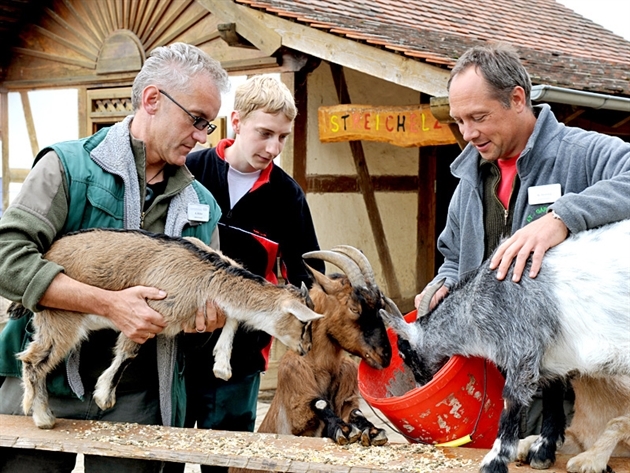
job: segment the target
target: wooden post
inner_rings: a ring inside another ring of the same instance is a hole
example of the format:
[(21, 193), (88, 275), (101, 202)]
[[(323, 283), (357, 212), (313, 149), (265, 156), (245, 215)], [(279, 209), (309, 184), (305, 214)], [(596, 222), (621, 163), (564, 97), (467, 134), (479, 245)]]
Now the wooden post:
[(293, 161), (292, 176), (304, 191), (307, 192), (307, 165), (308, 111), (308, 91), (307, 82), (309, 70), (302, 69), (294, 74), (294, 95), (298, 113), (295, 119), (293, 137)]
[(418, 191), (417, 241), (416, 274), (416, 289), (418, 293), (433, 279), (435, 271), (435, 248), (436, 202), (436, 182), (437, 176), (435, 147), (419, 148)]
[(9, 203), (9, 185), (11, 179), (9, 165), (9, 134), (8, 111), (8, 93), (4, 90), (0, 92), (0, 136), (2, 140), (2, 195), (3, 211), (7, 210)]
[(20, 95), (22, 103), (23, 111), (30, 142), (33, 158), (34, 159), (39, 151), (39, 147), (33, 118), (31, 110), (30, 102), (27, 91), (20, 91)]
[[(383, 270), (384, 276), (387, 284), (389, 297), (396, 302), (400, 302), (401, 296), (400, 288), (395, 271), (378, 206), (376, 200), (374, 188), (367, 166), (361, 141), (349, 141), (350, 146), (358, 177), (359, 188), (363, 196), (374, 237), (375, 243)], [(340, 104), (351, 103), (342, 67), (335, 64), (330, 64)]]

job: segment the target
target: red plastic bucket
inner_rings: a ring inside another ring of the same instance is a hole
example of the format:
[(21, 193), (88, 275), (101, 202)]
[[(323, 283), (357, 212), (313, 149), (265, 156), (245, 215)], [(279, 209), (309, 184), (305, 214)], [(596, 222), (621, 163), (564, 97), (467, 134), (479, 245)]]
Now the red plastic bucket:
[[(502, 392), (505, 380), (493, 363), (480, 358), (452, 357), (429, 383), (417, 389), (412, 373), (404, 364), (398, 353), (396, 334), (389, 328), (388, 334), (392, 347), (392, 362), (388, 368), (380, 370), (374, 369), (362, 361), (359, 366), (358, 383), (360, 392), (368, 404), (377, 409), (412, 443), (417, 442), (436, 444), (451, 442), (455, 445), (477, 448), (491, 448), (497, 434), (500, 415), (503, 407)], [(413, 311), (404, 317), (409, 322), (415, 320), (417, 312)]]

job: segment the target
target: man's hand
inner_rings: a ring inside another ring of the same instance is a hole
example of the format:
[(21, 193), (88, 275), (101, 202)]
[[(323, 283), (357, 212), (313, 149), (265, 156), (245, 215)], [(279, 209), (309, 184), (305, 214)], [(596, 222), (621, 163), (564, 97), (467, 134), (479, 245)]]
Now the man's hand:
[(147, 304), (147, 300), (161, 300), (167, 296), (166, 292), (153, 287), (137, 286), (118, 291), (111, 291), (88, 285), (73, 279), (60, 272), (54, 279), (39, 302), (41, 306), (107, 317), (127, 337), (137, 343), (143, 343), (162, 331), (166, 325), (164, 318)]
[[(198, 307), (195, 320), (195, 332), (199, 333), (212, 332), (217, 329), (221, 328), (225, 325), (226, 317), (222, 310), (215, 305), (212, 301), (207, 301), (204, 307)], [(184, 325), (183, 330), (188, 333), (194, 333), (192, 329)]]
[(147, 304), (147, 300), (160, 300), (165, 298), (167, 293), (156, 288), (141, 286), (136, 286), (113, 293), (106, 315), (123, 334), (134, 342), (142, 344), (159, 334), (166, 326), (166, 322), (162, 316)]
[(498, 247), (490, 263), (490, 269), (498, 269), (496, 278), (503, 281), (512, 262), (516, 257), (512, 280), (519, 283), (528, 259), (532, 254), (532, 260), (529, 277), (535, 278), (538, 274), (542, 264), (543, 257), (547, 250), (564, 241), (568, 236), (569, 232), (565, 224), (559, 219), (549, 213), (544, 216), (520, 229)]
[[(449, 292), (448, 287), (442, 286), (433, 296), (430, 303), (430, 310), (434, 309), (439, 302), (446, 297)], [(426, 293), (426, 287), (422, 292), (415, 297), (414, 302), (416, 309), (418, 309)], [(425, 314), (418, 314), (419, 317)]]

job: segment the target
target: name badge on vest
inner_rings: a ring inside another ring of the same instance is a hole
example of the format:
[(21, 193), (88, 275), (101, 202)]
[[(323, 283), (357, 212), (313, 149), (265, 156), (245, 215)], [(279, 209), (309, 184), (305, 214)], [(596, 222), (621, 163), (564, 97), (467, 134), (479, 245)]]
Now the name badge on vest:
[(533, 186), (528, 188), (528, 201), (529, 205), (549, 204), (554, 202), (561, 197), (561, 184), (549, 184), (551, 185)]
[(188, 204), (188, 220), (198, 222), (209, 222), (209, 205), (205, 204)]

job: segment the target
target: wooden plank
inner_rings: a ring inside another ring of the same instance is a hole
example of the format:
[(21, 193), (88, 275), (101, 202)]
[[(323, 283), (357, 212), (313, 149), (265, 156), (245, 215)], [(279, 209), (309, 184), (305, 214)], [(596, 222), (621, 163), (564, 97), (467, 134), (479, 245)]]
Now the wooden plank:
[(30, 171), (30, 169), (16, 168), (10, 168), (9, 173), (10, 178), (10, 182), (17, 183), (23, 183)]
[(78, 137), (81, 138), (89, 136), (92, 133), (88, 131), (88, 108), (87, 89), (84, 87), (77, 87), (78, 97)]
[[(133, 424), (58, 419), (56, 427), (50, 431), (36, 428), (30, 417), (0, 415), (0, 447), (22, 448), (70, 452), (122, 458), (147, 459), (211, 465), (255, 468), (264, 471), (283, 471), (291, 473), (315, 472), (326, 473), (390, 473), (394, 472), (441, 473), (476, 473), (480, 462), (487, 450), (463, 448), (442, 448), (396, 443), (378, 447), (365, 448), (357, 444), (349, 446), (338, 446), (328, 439), (267, 434), (174, 428)], [(614, 458), (608, 463), (616, 473), (630, 473), (630, 458)], [(559, 455), (555, 466), (547, 471), (551, 473), (564, 473), (569, 455)], [(525, 465), (513, 463), (509, 467), (510, 473), (535, 473), (540, 472)]]
[(229, 72), (251, 70), (251, 69), (256, 70), (256, 73), (261, 73), (260, 68), (277, 67), (278, 65), (277, 58), (273, 57), (257, 57), (253, 58), (248, 58), (225, 61), (221, 61), (221, 66)]
[(131, 0), (129, 0), (130, 5), (129, 20), (130, 22), (128, 28), (132, 31), (136, 32), (139, 24), (140, 17), (139, 10), (140, 6), (140, 2)]
[(55, 62), (71, 65), (79, 66), (88, 69), (95, 69), (97, 63), (82, 60), (78, 59), (74, 59), (54, 54), (47, 53), (35, 50), (27, 49), (19, 47), (12, 48), (14, 53), (19, 54), (40, 58)]
[(293, 92), (298, 113), (295, 118), (293, 127), (292, 166), (292, 176), (304, 191), (308, 194), (307, 171), (308, 145), (308, 75), (309, 71), (299, 71), (294, 74)]
[(45, 8), (44, 11), (48, 16), (63, 28), (63, 30), (68, 32), (74, 35), (78, 40), (80, 44), (87, 44), (98, 51), (100, 43), (93, 44), (86, 36), (85, 37), (82, 33), (72, 26), (64, 19), (55, 12), (49, 8)]
[[(86, 13), (83, 18), (83, 23), (87, 24), (88, 28), (85, 29), (93, 36), (96, 36), (96, 41), (99, 45), (104, 41), (108, 34), (106, 29), (105, 21), (101, 9), (102, 4), (96, 5), (89, 0), (80, 0), (80, 3)], [(82, 18), (75, 10), (75, 14), (78, 18)], [(92, 9), (93, 5), (95, 8), (94, 12)]]
[(113, 87), (120, 85), (128, 86), (132, 84), (137, 72), (124, 72), (111, 74), (106, 77), (94, 74), (88, 75), (59, 77), (55, 79), (55, 83), (51, 83), (51, 76), (42, 74), (42, 76), (35, 79), (7, 81), (1, 85), (9, 91), (16, 91), (27, 88), (57, 88), (73, 86), (89, 86), (90, 88)]
[(103, 7), (103, 13), (105, 21), (105, 31), (110, 32), (116, 31), (118, 28), (116, 24), (116, 20), (115, 20), (113, 11), (115, 7), (111, 4), (113, 0), (105, 0), (100, 2)]
[[(285, 141), (284, 147), (280, 156), (280, 167), (295, 179), (296, 178), (295, 169), (296, 152), (295, 147), (296, 139), (303, 140), (306, 132), (306, 124), (297, 126), (294, 120), (292, 131)], [(288, 89), (296, 101), (296, 105), (299, 116), (307, 111), (301, 110), (298, 100), (296, 86), (298, 73), (294, 72), (284, 72), (280, 74), (280, 80)], [(305, 192), (308, 192), (305, 186), (305, 181), (300, 182), (297, 178), (296, 180)], [(303, 102), (300, 97), (299, 102)], [(306, 171), (304, 167), (304, 176)], [(306, 89), (305, 83), (303, 88)], [(304, 129), (300, 128), (304, 125)]]
[(140, 34), (140, 32), (137, 32), (138, 36), (143, 44), (147, 44), (148, 38), (156, 28), (160, 25), (162, 21), (166, 11), (170, 5), (169, 2), (159, 2), (156, 10), (152, 11), (151, 22), (147, 26), (149, 27)]
[[(161, 18), (159, 23), (151, 32), (151, 34), (144, 44), (151, 45), (146, 48), (151, 51), (153, 45), (157, 43), (158, 38), (177, 21), (182, 14), (188, 7), (192, 0), (179, 1), (175, 4), (176, 6), (175, 10), (170, 13), (168, 17)], [(200, 15), (195, 15), (192, 20), (192, 23), (187, 22), (177, 28), (168, 36), (164, 40), (159, 43), (163, 44), (168, 44), (173, 39), (185, 31), (191, 26), (195, 24), (199, 19), (199, 18), (208, 13), (204, 12)]]
[(36, 131), (35, 127), (29, 99), (27, 91), (20, 91), (20, 95), (23, 109), (26, 126), (32, 151), (33, 159), (39, 151), (39, 148)]
[(9, 131), (8, 108), (8, 93), (3, 90), (0, 93), (0, 136), (2, 144), (2, 173), (3, 177), (2, 182), (2, 208), (6, 211), (9, 205), (9, 189), (10, 179), (9, 156)]
[[(320, 174), (316, 175), (307, 175), (307, 193), (355, 193), (360, 192), (359, 182), (357, 176), (339, 175), (327, 175)], [(375, 192), (411, 192), (416, 193), (418, 190), (418, 183), (419, 181), (417, 176), (404, 176), (379, 175), (377, 176), (371, 176), (372, 185)]]
[(158, 0), (149, 0), (149, 2), (144, 6), (141, 17), (140, 26), (135, 30), (135, 34), (142, 40), (143, 37), (155, 10), (157, 6)]
[[(204, 9), (199, 12), (195, 12), (195, 14), (186, 19), (184, 23), (179, 24), (176, 28), (175, 25), (172, 30), (165, 36), (159, 37), (159, 44), (168, 44), (172, 42), (177, 38), (194, 27), (197, 24), (201, 22), (208, 16), (208, 12)], [(181, 21), (182, 18), (177, 17), (176, 20)], [(152, 44), (150, 39), (148, 44)], [(156, 42), (158, 38), (156, 35)], [(218, 31), (217, 34), (218, 37)]]
[(418, 191), (417, 242), (416, 273), (416, 292), (420, 292), (433, 278), (435, 274), (436, 228), (436, 204), (437, 200), (436, 193), (437, 168), (435, 148), (419, 148)]
[(449, 71), (417, 60), (410, 59), (394, 52), (390, 52), (356, 41), (344, 38), (270, 14), (265, 13), (224, 0), (196, 0), (218, 16), (225, 22), (233, 22), (237, 24), (237, 32), (248, 40), (266, 54), (270, 55), (281, 46), (287, 47), (367, 74), (391, 82), (434, 96), (442, 96), (447, 95), (446, 85), (449, 77)]
[[(371, 449), (366, 449), (358, 444), (340, 447), (328, 439), (268, 434), (173, 428), (123, 423), (112, 423), (58, 419), (56, 427), (51, 430), (37, 429), (29, 416), (0, 416), (0, 446), (74, 452), (87, 454), (140, 459), (149, 459), (223, 466), (239, 466), (268, 471), (307, 472), (346, 472), (387, 473), (404, 471), (407, 467), (426, 461), (438, 465), (449, 458), (458, 469), (450, 470), (465, 473), (475, 471), (467, 463), (460, 461), (453, 455), (446, 456), (441, 449), (405, 444), (399, 444)], [(437, 467), (425, 470), (425, 473), (447, 471)]]
[(92, 61), (96, 61), (98, 58), (97, 54), (95, 54), (79, 46), (76, 42), (70, 41), (64, 38), (53, 33), (46, 29), (34, 24), (33, 27), (36, 31), (45, 36), (67, 48), (72, 50)]
[(263, 20), (263, 14), (252, 9), (235, 4), (231, 1), (219, 0), (196, 0), (208, 10), (221, 19), (222, 23), (237, 23), (237, 33), (244, 37), (266, 55), (270, 56), (276, 52), (282, 45), (282, 39), (280, 35), (272, 29), (266, 26)]

